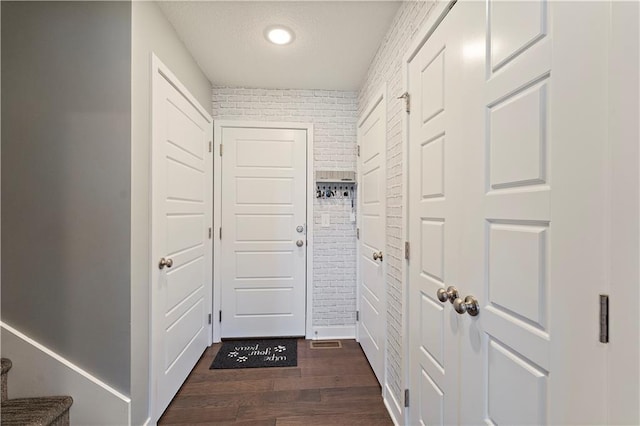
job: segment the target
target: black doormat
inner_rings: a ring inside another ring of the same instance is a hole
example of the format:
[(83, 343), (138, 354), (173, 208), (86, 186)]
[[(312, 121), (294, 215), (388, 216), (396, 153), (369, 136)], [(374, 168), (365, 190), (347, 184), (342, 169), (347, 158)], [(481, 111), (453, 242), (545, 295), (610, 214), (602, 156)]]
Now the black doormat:
[(297, 366), (297, 339), (264, 339), (262, 340), (224, 341), (210, 368), (211, 369), (257, 368), (268, 367), (290, 367)]

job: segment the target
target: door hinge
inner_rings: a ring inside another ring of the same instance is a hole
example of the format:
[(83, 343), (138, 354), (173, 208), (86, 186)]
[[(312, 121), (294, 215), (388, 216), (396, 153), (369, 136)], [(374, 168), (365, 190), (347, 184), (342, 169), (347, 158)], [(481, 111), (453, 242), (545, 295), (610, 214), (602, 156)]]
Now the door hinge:
[(357, 155), (359, 158), (360, 154), (360, 145), (357, 145)]
[(222, 229), (220, 226), (219, 231), (219, 238), (221, 241), (222, 237)]
[(212, 229), (213, 228), (209, 227), (208, 235), (209, 239), (212, 239)]
[(356, 311), (356, 321), (359, 321), (359, 311)]
[(405, 244), (405, 256), (404, 256), (406, 260), (409, 260), (410, 258), (410, 242), (406, 241)]
[(223, 321), (222, 320), (222, 312), (223, 311), (219, 310), (219, 322)]
[(219, 153), (220, 156), (224, 155), (223, 154), (223, 146), (224, 145), (220, 144)]
[(358, 240), (360, 237), (360, 230), (358, 227), (356, 230), (356, 236)]
[(209, 152), (212, 152), (212, 141), (209, 141)]
[(406, 92), (396, 99), (404, 99), (405, 101), (405, 107), (406, 113), (410, 113), (410, 94), (407, 92)]
[(602, 343), (609, 343), (609, 296), (601, 294), (600, 296), (600, 332), (599, 341)]
[(409, 407), (410, 401), (410, 396), (409, 389), (405, 389), (404, 394), (404, 407)]
[(210, 312), (208, 315), (208, 324), (212, 324), (212, 315)]

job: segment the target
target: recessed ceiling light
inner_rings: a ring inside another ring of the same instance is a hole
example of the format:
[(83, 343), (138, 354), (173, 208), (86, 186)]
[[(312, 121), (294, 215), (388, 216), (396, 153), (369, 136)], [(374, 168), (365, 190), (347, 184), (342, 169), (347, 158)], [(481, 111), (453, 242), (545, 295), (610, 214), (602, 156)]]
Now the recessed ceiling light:
[(293, 41), (294, 37), (293, 31), (283, 26), (274, 26), (272, 27), (268, 27), (265, 31), (265, 35), (267, 39), (271, 42), (278, 45), (285, 45), (290, 43)]

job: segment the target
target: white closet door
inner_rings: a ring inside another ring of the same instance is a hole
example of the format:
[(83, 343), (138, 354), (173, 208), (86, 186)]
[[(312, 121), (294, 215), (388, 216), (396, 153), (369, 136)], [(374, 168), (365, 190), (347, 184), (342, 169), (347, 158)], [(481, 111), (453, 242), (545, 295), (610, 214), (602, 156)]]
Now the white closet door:
[(153, 415), (156, 421), (168, 405), (208, 345), (211, 334), (211, 326), (208, 319), (211, 308), (212, 266), (212, 241), (209, 237), (212, 215), (212, 155), (208, 149), (213, 135), (211, 118), (194, 106), (188, 93), (177, 89), (178, 81), (159, 73), (154, 76), (153, 99), (152, 184), (152, 258), (152, 320), (153, 340), (152, 349)]
[[(454, 289), (450, 301), (441, 302), (437, 295), (453, 286), (461, 291), (461, 276), (465, 267), (460, 258), (468, 225), (463, 219), (465, 204), (462, 189), (469, 177), (464, 169), (467, 158), (466, 145), (471, 142), (468, 132), (469, 120), (478, 118), (467, 116), (467, 103), (476, 98), (482, 78), (482, 67), (462, 55), (473, 34), (481, 38), (483, 26), (481, 16), (484, 7), (481, 3), (471, 2), (453, 9), (412, 60), (409, 67), (409, 87), (412, 103), (409, 134), (409, 231), (411, 242), (411, 256), (409, 272), (409, 361), (410, 365), (409, 386), (411, 391), (410, 424), (457, 424), (459, 420), (459, 404), (460, 338), (462, 334), (462, 319), (453, 309)], [(475, 115), (483, 113), (478, 105)]]
[(384, 255), (386, 202), (386, 160), (386, 99), (382, 94), (359, 126), (358, 131), (359, 144), (361, 152), (359, 160), (360, 225), (359, 256), (359, 306), (358, 339), (380, 384), (384, 384), (385, 331), (386, 307)]
[(605, 236), (607, 111), (606, 79), (608, 4), (587, 2), (568, 3), (539, 1), (517, 2), (489, 1), (483, 21), (486, 25), (486, 73), (482, 91), (484, 116), (473, 143), (468, 144), (469, 161), (466, 168), (471, 178), (465, 189), (465, 221), (470, 226), (465, 235), (466, 249), (460, 258), (464, 266), (460, 287), (464, 296), (475, 295), (481, 305), (478, 317), (464, 315), (461, 366), (461, 423), (469, 424), (484, 420), (497, 424), (606, 424), (605, 364), (606, 346), (598, 342), (599, 295), (606, 287), (607, 241)]
[[(606, 172), (606, 73), (607, 5), (602, 3), (490, 2), (458, 2), (409, 64), (409, 86), (414, 102), (410, 120), (410, 232), (414, 248), (410, 265), (410, 353), (412, 402), (410, 422), (429, 424), (568, 424), (605, 422), (605, 348), (598, 340), (598, 294), (604, 287), (608, 252), (605, 239)], [(436, 289), (454, 285), (460, 293), (456, 304), (436, 300)], [(469, 315), (472, 299), (474, 295), (480, 313), (476, 316)]]

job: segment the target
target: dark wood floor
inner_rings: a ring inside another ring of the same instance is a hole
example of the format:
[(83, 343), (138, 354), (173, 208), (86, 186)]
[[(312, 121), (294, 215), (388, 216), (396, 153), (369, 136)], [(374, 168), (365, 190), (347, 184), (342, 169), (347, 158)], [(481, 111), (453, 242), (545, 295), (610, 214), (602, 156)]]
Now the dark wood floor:
[(352, 340), (342, 340), (342, 349), (310, 349), (308, 340), (300, 339), (298, 343), (298, 366), (281, 368), (256, 368), (225, 370), (209, 370), (210, 366), (221, 345), (217, 343), (206, 351), (160, 420), (161, 425), (191, 424), (224, 425), (230, 424), (259, 426), (266, 425), (286, 426), (291, 425), (393, 425), (382, 400), (380, 387), (358, 343)]

